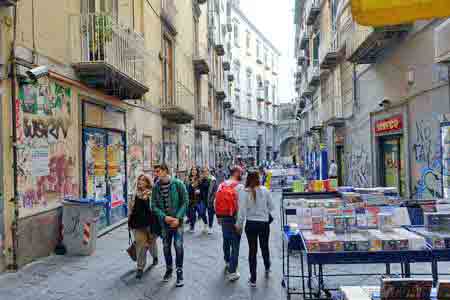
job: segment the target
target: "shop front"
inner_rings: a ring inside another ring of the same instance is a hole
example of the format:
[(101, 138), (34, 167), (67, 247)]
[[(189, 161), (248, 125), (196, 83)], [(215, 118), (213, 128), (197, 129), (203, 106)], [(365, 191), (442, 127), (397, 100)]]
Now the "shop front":
[(404, 128), (403, 114), (397, 114), (384, 118), (376, 119), (374, 123), (374, 131), (376, 142), (377, 151), (379, 158), (379, 172), (378, 176), (380, 184), (385, 187), (396, 187), (400, 195), (405, 195), (407, 191), (406, 190), (405, 153), (408, 149), (405, 149)]
[(108, 204), (102, 212), (99, 222), (99, 230), (118, 222), (124, 219), (127, 215), (126, 201), (127, 189), (126, 149), (125, 128), (125, 112), (113, 108), (113, 107), (100, 105), (84, 101), (83, 106), (83, 158), (82, 162), (83, 172), (83, 193), (84, 197), (97, 199), (108, 199)]

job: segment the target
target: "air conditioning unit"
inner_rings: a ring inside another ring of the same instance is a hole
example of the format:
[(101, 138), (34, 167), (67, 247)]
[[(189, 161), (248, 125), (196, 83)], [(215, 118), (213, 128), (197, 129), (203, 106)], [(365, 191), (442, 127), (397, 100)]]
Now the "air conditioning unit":
[(450, 64), (450, 19), (449, 19), (443, 23), (435, 29), (434, 37), (435, 41), (435, 59), (436, 63), (441, 63)]

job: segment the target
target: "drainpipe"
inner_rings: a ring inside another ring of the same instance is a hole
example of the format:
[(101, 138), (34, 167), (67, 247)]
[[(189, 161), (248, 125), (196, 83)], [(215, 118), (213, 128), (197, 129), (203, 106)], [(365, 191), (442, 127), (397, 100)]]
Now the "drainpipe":
[(11, 70), (10, 74), (11, 86), (11, 104), (12, 126), (12, 135), (13, 157), (13, 197), (10, 201), (14, 204), (14, 211), (13, 220), (11, 225), (12, 243), (12, 263), (6, 267), (8, 269), (14, 271), (18, 270), (17, 259), (18, 237), (17, 230), (18, 232), (18, 220), (19, 216), (18, 201), (18, 182), (17, 175), (18, 177), (17, 166), (17, 148), (16, 109), (16, 93), (17, 83), (16, 81), (17, 77), (16, 70), (15, 51), (17, 31), (17, 4), (14, 4), (13, 9), (13, 38), (10, 58), (11, 62)]

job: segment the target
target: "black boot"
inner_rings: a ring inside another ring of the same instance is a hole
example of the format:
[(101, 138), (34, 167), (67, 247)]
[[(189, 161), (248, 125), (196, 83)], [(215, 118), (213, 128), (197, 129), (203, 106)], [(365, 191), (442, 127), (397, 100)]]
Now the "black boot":
[(183, 271), (180, 269), (178, 269), (176, 273), (177, 273), (177, 276), (176, 287), (180, 287), (184, 286)]
[(163, 281), (166, 282), (170, 281), (171, 277), (172, 279), (173, 270), (171, 269), (167, 269), (165, 274), (163, 278)]

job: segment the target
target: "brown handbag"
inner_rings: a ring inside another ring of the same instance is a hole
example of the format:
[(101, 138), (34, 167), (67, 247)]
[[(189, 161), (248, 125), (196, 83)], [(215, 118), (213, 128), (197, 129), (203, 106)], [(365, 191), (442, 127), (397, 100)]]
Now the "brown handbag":
[(130, 229), (129, 230), (129, 246), (127, 250), (126, 250), (128, 254), (131, 259), (131, 260), (135, 261), (137, 260), (136, 247), (136, 242), (132, 240), (132, 237)]

